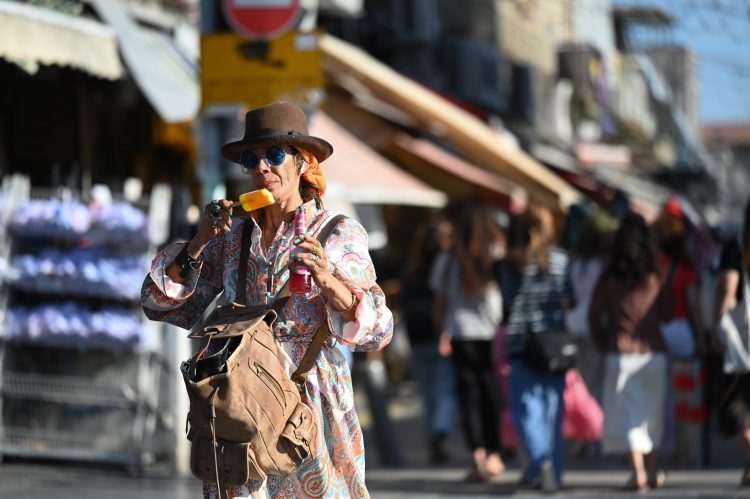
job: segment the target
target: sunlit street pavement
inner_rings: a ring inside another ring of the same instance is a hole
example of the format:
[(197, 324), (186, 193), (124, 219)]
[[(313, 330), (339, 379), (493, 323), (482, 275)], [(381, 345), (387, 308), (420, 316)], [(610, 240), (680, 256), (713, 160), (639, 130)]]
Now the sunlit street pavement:
[[(146, 476), (135, 477), (118, 470), (89, 469), (79, 466), (7, 463), (0, 466), (0, 498), (46, 499), (174, 499), (201, 498), (200, 485), (196, 479)], [(457, 467), (441, 468), (410, 468), (398, 470), (379, 469), (368, 472), (368, 480), (372, 497), (376, 499), (461, 497), (479, 498), (503, 496), (526, 497), (547, 497), (534, 491), (516, 490), (517, 470), (511, 470), (499, 480), (484, 484), (467, 484), (461, 482), (465, 470)], [(739, 470), (727, 470), (672, 471), (669, 475), (669, 484), (663, 489), (646, 493), (645, 497), (694, 498), (721, 498), (750, 497), (750, 491), (737, 488)], [(644, 497), (644, 495), (618, 491), (618, 486), (626, 481), (627, 473), (623, 471), (597, 470), (593, 471), (575, 470), (566, 474), (566, 487), (554, 496), (559, 498)]]
[[(421, 420), (413, 399), (408, 395), (392, 401), (390, 412), (393, 416), (393, 434), (403, 466), (387, 467), (381, 458), (367, 410), (362, 411), (368, 455), (367, 481), (372, 497), (378, 499), (416, 498), (421, 499), (452, 497), (476, 499), (503, 496), (530, 498), (547, 497), (535, 491), (516, 487), (520, 472), (514, 460), (508, 463), (509, 468), (503, 476), (488, 483), (474, 484), (464, 482), (468, 455), (459, 431), (454, 434), (450, 442), (453, 454), (449, 462), (441, 466), (428, 466), (421, 438)], [(150, 469), (141, 475), (135, 475), (122, 468), (52, 462), (27, 462), (11, 461), (0, 464), (0, 499), (201, 499), (200, 483), (192, 477), (173, 477), (158, 469)], [(712, 459), (714, 468), (706, 470), (668, 470), (668, 483), (665, 488), (642, 494), (621, 491), (621, 487), (629, 477), (623, 462), (615, 458), (571, 459), (565, 477), (565, 487), (554, 496), (561, 498), (649, 497), (710, 499), (750, 497), (750, 489), (740, 489), (738, 485), (742, 463), (734, 442), (714, 438)]]
[[(434, 466), (427, 465), (427, 451), (423, 443), (420, 407), (414, 390), (407, 386), (392, 395), (388, 403), (392, 426), (386, 433), (390, 436), (389, 458), (383, 458), (374, 427), (374, 418), (361, 391), (356, 390), (367, 450), (367, 483), (373, 499), (415, 498), (420, 499), (451, 497), (476, 499), (503, 496), (524, 497), (548, 497), (536, 491), (516, 487), (520, 474), (516, 460), (509, 459), (505, 475), (486, 483), (465, 483), (469, 457), (459, 429), (450, 437), (449, 446), (452, 455), (444, 465)], [(138, 473), (119, 467), (56, 461), (41, 462), (6, 459), (0, 466), (0, 499), (202, 499), (201, 483), (193, 477), (176, 477), (162, 467), (147, 468)], [(743, 463), (737, 444), (714, 435), (711, 442), (711, 469), (675, 470), (667, 467), (668, 482), (665, 488), (640, 494), (622, 491), (629, 475), (623, 460), (613, 457), (592, 458), (570, 457), (564, 478), (565, 486), (553, 496), (563, 498), (647, 497), (716, 499), (750, 497), (750, 490), (737, 487)]]

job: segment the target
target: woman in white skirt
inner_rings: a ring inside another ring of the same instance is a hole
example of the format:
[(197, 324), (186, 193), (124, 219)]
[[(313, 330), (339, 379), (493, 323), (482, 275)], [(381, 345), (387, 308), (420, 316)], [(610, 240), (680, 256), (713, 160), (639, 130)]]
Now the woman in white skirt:
[(615, 236), (612, 256), (596, 287), (589, 312), (589, 320), (593, 339), (606, 356), (603, 392), (603, 407), (605, 418), (602, 442), (604, 453), (629, 453), (633, 468), (633, 476), (626, 486), (630, 489), (640, 491), (662, 486), (665, 480), (665, 475), (657, 470), (656, 461), (657, 448), (663, 439), (665, 400), (668, 379), (665, 346), (659, 329), (660, 319), (669, 315), (671, 306), (660, 294), (662, 280), (650, 231), (642, 217), (636, 214), (629, 214), (623, 220)]

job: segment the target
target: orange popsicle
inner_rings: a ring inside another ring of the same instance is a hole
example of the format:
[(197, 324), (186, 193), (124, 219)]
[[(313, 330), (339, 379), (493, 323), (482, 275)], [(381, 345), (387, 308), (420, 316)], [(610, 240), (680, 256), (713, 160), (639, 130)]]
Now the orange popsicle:
[(238, 202), (233, 203), (232, 207), (242, 206), (244, 210), (248, 212), (274, 204), (275, 200), (272, 194), (266, 188), (261, 189), (241, 194)]

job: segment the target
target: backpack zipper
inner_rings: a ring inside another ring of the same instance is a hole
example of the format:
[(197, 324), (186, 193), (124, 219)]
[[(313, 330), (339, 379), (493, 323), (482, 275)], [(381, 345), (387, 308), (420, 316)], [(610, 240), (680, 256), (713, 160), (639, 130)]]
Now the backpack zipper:
[(263, 366), (256, 362), (254, 362), (255, 372), (261, 379), (265, 381), (267, 386), (276, 392), (277, 398), (280, 404), (284, 407), (286, 407), (285, 399), (283, 389), (280, 384)]

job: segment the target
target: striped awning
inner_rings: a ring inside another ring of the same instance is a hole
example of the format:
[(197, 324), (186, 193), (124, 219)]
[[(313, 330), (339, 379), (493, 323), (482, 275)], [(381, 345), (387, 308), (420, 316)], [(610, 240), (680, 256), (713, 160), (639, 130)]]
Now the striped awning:
[(50, 65), (75, 68), (96, 77), (115, 81), (123, 76), (124, 70), (118, 52), (118, 45), (114, 30), (97, 21), (54, 11), (46, 8), (10, 1), (0, 0), (0, 57), (33, 72), (38, 65)]

